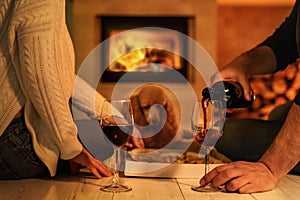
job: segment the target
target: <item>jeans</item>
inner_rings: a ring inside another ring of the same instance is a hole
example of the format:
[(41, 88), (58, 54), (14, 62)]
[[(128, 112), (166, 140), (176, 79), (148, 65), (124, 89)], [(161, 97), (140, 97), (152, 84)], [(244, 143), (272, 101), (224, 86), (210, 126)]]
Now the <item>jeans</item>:
[[(23, 118), (17, 118), (12, 121), (8, 127), (0, 137), (0, 179), (4, 180), (15, 179), (33, 178), (50, 176), (48, 169), (45, 165), (38, 157), (35, 153), (33, 147), (31, 135), (26, 126)], [(67, 161), (60, 161), (59, 164), (59, 170), (68, 168)]]

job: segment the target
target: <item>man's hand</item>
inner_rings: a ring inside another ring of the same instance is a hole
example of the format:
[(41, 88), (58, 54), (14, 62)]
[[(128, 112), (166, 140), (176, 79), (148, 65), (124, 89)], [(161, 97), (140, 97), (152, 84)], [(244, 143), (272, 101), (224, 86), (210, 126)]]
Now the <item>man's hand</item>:
[(87, 167), (97, 178), (102, 178), (102, 176), (111, 176), (112, 174), (104, 164), (95, 158), (85, 149), (83, 149), (83, 151), (78, 155), (69, 161), (71, 167), (71, 171), (74, 173), (78, 173), (81, 166), (83, 167)]
[(277, 64), (275, 55), (273, 51), (270, 47), (266, 46), (258, 46), (244, 53), (237, 57), (224, 67), (220, 68), (220, 74), (213, 75), (211, 82), (214, 83), (217, 81), (223, 80), (228, 81), (239, 82), (242, 86), (244, 90), (244, 96), (246, 100), (250, 101), (253, 94), (249, 81), (249, 77), (254, 75), (261, 74), (267, 74), (272, 73), (275, 71)]
[(227, 65), (225, 67), (221, 68), (219, 72), (212, 76), (211, 81), (213, 85), (216, 82), (221, 80), (226, 81), (236, 82), (240, 83), (243, 88), (244, 92), (244, 98), (249, 101), (250, 101), (253, 94), (250, 84), (249, 80), (249, 76), (247, 71), (247, 67), (248, 63), (246, 62), (244, 57), (241, 56), (231, 62)]
[(216, 167), (212, 170), (200, 180), (200, 184), (203, 185), (211, 184), (214, 187), (218, 187), (224, 185), (227, 191), (243, 193), (249, 193), (262, 192), (272, 190), (276, 186), (278, 182), (265, 164), (261, 162), (249, 162), (240, 161)]

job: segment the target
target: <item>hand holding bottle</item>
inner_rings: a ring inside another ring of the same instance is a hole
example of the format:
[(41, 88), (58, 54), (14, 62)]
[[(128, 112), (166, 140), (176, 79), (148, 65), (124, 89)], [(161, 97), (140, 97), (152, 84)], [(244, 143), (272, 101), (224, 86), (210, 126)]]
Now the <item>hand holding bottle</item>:
[(243, 89), (240, 83), (236, 82), (226, 81), (219, 81), (215, 83), (209, 88), (205, 88), (202, 92), (202, 95), (204, 99), (215, 100), (219, 100), (223, 103), (223, 107), (230, 108), (243, 108), (247, 107), (252, 103), (254, 99), (254, 95), (250, 95), (250, 101), (246, 100), (245, 97)]
[[(273, 51), (270, 47), (266, 46), (258, 46), (253, 48), (237, 57), (223, 68), (220, 68), (220, 74), (216, 75), (212, 77), (212, 84), (218, 81), (222, 80), (236, 82), (240, 83), (242, 87), (244, 92), (244, 96), (246, 100), (250, 101), (253, 94), (249, 81), (249, 77), (253, 75), (264, 74), (269, 74), (273, 73), (276, 69), (277, 64), (275, 55)], [(222, 75), (220, 76), (217, 75)]]
[(249, 75), (247, 71), (247, 63), (243, 57), (238, 57), (238, 58), (234, 60), (224, 67), (220, 69), (220, 73), (221, 77), (216, 76), (215, 74), (212, 78), (212, 84), (214, 84), (219, 81), (223, 81), (235, 83), (239, 83), (243, 90), (244, 99), (247, 101), (252, 101), (253, 99), (253, 92), (250, 85), (249, 80)]

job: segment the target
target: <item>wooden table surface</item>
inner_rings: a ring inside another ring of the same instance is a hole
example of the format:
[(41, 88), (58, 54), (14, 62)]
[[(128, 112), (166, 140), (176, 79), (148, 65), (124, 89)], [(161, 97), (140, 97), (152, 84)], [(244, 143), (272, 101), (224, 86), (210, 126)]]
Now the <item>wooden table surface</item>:
[(105, 200), (122, 200), (126, 199), (133, 200), (169, 200), (186, 199), (191, 200), (195, 199), (208, 200), (291, 200), (300, 200), (300, 176), (288, 175), (282, 180), (274, 190), (268, 192), (251, 194), (242, 194), (221, 192), (209, 193), (202, 193), (191, 190), (191, 186), (197, 184), (200, 179), (181, 179), (169, 178), (171, 179), (129, 177), (121, 178), (121, 181), (128, 185), (132, 186), (133, 190), (125, 193), (106, 193), (99, 190), (101, 186), (109, 184), (111, 180), (111, 177), (100, 179), (95, 179), (92, 177), (81, 175), (65, 177), (61, 177), (53, 179), (32, 179), (12, 181), (0, 181), (0, 200), (14, 200), (18, 199), (27, 200), (40, 200), (44, 199), (49, 200)]

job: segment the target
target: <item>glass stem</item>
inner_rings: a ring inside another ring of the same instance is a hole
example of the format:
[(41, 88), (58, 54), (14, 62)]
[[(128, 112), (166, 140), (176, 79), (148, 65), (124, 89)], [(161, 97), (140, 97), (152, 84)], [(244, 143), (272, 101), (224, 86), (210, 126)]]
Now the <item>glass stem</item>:
[(209, 171), (209, 153), (206, 154), (204, 160), (205, 158), (205, 176)]
[(113, 186), (118, 187), (119, 185), (119, 176), (120, 160), (120, 149), (118, 148), (114, 148), (115, 161), (114, 170), (114, 175), (112, 184)]

